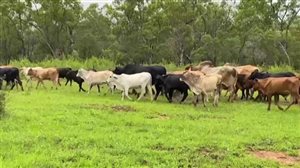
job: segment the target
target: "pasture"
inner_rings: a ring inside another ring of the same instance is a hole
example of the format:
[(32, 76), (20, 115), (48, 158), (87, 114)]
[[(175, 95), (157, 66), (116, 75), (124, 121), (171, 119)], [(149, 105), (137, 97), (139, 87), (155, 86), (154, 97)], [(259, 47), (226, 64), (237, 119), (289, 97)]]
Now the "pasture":
[[(68, 86), (61, 86), (56, 90), (51, 88), (49, 83), (47, 89), (39, 88), (39, 90), (26, 88), (24, 92), (14, 90), (6, 92), (6, 114), (0, 121), (0, 167), (7, 167), (289, 167), (288, 165), (274, 161), (259, 158), (253, 155), (252, 152), (262, 150), (283, 152), (299, 158), (300, 152), (300, 111), (299, 105), (294, 105), (286, 112), (279, 111), (272, 103), (272, 109), (268, 113), (266, 104), (249, 101), (242, 101), (238, 100), (229, 104), (223, 96), (218, 107), (213, 107), (211, 101), (206, 109), (201, 104), (196, 107), (191, 105), (191, 92), (185, 103), (181, 104), (175, 103), (169, 104), (163, 95), (155, 102), (150, 102), (147, 96), (140, 101), (121, 101), (121, 93), (106, 93), (106, 85), (99, 95), (94, 87), (90, 94), (78, 92), (78, 86), (74, 83), (72, 87)], [(292, 166), (300, 167), (299, 161)]]

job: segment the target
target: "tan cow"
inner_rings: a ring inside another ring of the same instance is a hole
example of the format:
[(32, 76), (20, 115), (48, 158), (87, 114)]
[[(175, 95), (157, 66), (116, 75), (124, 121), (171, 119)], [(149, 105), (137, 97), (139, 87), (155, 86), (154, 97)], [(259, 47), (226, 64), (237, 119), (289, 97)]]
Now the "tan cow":
[(204, 107), (206, 107), (205, 100), (207, 100), (207, 98), (208, 94), (213, 93), (214, 97), (214, 100), (213, 105), (216, 106), (218, 105), (219, 95), (221, 87), (221, 82), (222, 76), (217, 74), (204, 75), (202, 72), (189, 70), (185, 72), (180, 79), (184, 82), (189, 86), (191, 90), (195, 95), (194, 105), (196, 106), (198, 99), (200, 95), (202, 96), (202, 100)]
[(40, 83), (43, 84), (43, 85), (45, 89), (45, 86), (43, 82), (43, 80), (51, 80), (56, 88), (57, 89), (58, 82), (59, 78), (59, 74), (56, 68), (50, 68), (34, 69), (30, 68), (27, 73), (30, 77), (35, 78), (38, 80), (36, 88), (37, 89)]
[(33, 80), (37, 80), (38, 79), (33, 76), (28, 75), (28, 72), (30, 68), (33, 70), (35, 70), (44, 69), (41, 67), (22, 67), (20, 72), (25, 76), (26, 80), (26, 87), (30, 81), (30, 83), (32, 88), (32, 82)]
[(235, 97), (235, 93), (237, 80), (238, 78), (237, 74), (238, 74), (235, 68), (231, 66), (223, 66), (213, 67), (213, 65), (211, 61), (204, 61), (195, 66), (189, 66), (185, 68), (186, 70), (199, 71), (200, 71), (207, 75), (210, 74), (218, 74), (222, 76), (222, 83), (223, 89), (227, 90), (227, 92), (230, 92), (230, 97), (229, 95), (228, 101), (230, 101), (232, 102)]
[[(100, 85), (104, 84), (108, 84), (107, 81), (109, 78), (113, 73), (113, 72), (108, 70), (102, 71), (96, 71), (98, 72), (92, 71), (88, 71), (82, 68), (78, 70), (77, 77), (81, 77), (84, 81), (88, 83), (90, 87), (88, 93), (89, 93), (94, 85), (97, 85), (98, 89), (98, 92), (100, 92)], [(112, 85), (107, 85), (110, 87), (111, 91), (113, 91), (114, 86)]]
[(229, 95), (228, 101), (233, 101), (233, 100), (235, 93), (235, 88), (237, 80), (237, 72), (234, 67), (224, 66), (214, 67), (204, 66), (201, 71), (202, 72), (207, 75), (212, 74), (218, 74), (222, 76), (222, 83), (223, 89), (228, 90), (229, 93), (230, 91), (230, 97)]

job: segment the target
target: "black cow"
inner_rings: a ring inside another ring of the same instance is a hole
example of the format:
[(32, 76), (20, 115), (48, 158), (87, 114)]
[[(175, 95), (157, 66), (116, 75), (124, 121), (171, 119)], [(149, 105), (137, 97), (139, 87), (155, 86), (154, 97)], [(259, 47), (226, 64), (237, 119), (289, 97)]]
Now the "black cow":
[(81, 78), (76, 76), (78, 72), (78, 70), (71, 70), (68, 72), (67, 73), (65, 77), (67, 80), (65, 84), (65, 85), (69, 84), (67, 83), (70, 82), (70, 86), (72, 85), (72, 81), (75, 81), (79, 86), (79, 93), (81, 90), (85, 92), (87, 91), (82, 88), (82, 83), (85, 81)]
[(15, 67), (8, 67), (4, 68), (0, 68), (0, 76), (3, 77), (7, 84), (5, 85), (8, 86), (8, 84), (12, 84), (11, 90), (13, 89), (16, 84), (16, 83), (20, 85), (22, 91), (24, 90), (22, 85), (22, 81), (20, 79), (19, 73), (19, 69)]
[(160, 86), (154, 98), (155, 101), (161, 91), (161, 88), (163, 88), (165, 93), (166, 98), (167, 98), (170, 103), (172, 102), (172, 98), (174, 90), (176, 90), (180, 91), (183, 95), (182, 99), (181, 99), (180, 103), (184, 101), (188, 95), (188, 91), (189, 87), (185, 82), (181, 81), (180, 80), (181, 75), (171, 74), (167, 74), (169, 75), (157, 76), (157, 85), (159, 85)]
[[(68, 67), (66, 68), (57, 68), (57, 70), (59, 74), (59, 78), (66, 78), (66, 74), (73, 69), (70, 68)], [(61, 85), (59, 81), (58, 80), (58, 84)]]
[(59, 74), (59, 78), (66, 78), (67, 73), (73, 69), (71, 68), (57, 68), (57, 70)]
[(291, 77), (295, 76), (295, 74), (291, 72), (284, 72), (276, 73), (262, 72), (258, 72), (257, 70), (253, 72), (252, 72), (250, 76), (247, 78), (250, 80), (260, 79), (264, 79), (270, 77)]
[(160, 86), (156, 84), (157, 82), (157, 76), (167, 75), (166, 74), (166, 68), (162, 66), (145, 66), (137, 64), (127, 64), (126, 66), (122, 67), (116, 67), (113, 71), (114, 74), (123, 74), (121, 73), (128, 74), (133, 74), (143, 72), (149, 72), (151, 74), (152, 78), (152, 85), (155, 85), (155, 89), (157, 90), (161, 90)]

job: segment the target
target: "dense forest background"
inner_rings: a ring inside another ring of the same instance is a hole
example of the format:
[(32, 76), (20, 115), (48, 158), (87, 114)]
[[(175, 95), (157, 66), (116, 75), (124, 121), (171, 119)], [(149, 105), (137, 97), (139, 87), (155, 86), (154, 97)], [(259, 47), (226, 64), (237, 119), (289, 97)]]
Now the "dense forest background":
[(219, 2), (208, 0), (188, 0), (184, 1), (166, 0), (114, 0), (113, 3), (100, 8), (97, 4), (92, 4), (84, 10), (79, 0), (0, 0), (0, 63), (7, 64), (13, 60), (26, 59), (35, 62), (53, 58), (58, 59), (65, 59), (69, 58), (82, 59), (93, 57), (111, 60), (117, 64), (136, 63), (145, 63), (149, 64), (162, 63), (172, 63), (179, 65), (194, 63), (204, 60), (211, 60), (216, 64), (228, 62), (239, 64), (278, 65), (284, 64), (300, 68), (300, 0), (241, 0), (238, 4), (233, 5), (225, 0)]

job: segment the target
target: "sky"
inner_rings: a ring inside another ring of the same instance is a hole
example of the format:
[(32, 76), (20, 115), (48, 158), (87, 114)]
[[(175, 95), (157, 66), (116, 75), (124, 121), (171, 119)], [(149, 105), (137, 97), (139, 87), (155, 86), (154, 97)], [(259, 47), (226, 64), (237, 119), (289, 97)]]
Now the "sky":
[(113, 0), (81, 0), (81, 4), (82, 4), (84, 8), (86, 8), (92, 3), (98, 3), (99, 5), (99, 7), (101, 7), (105, 5), (107, 3), (112, 3)]

